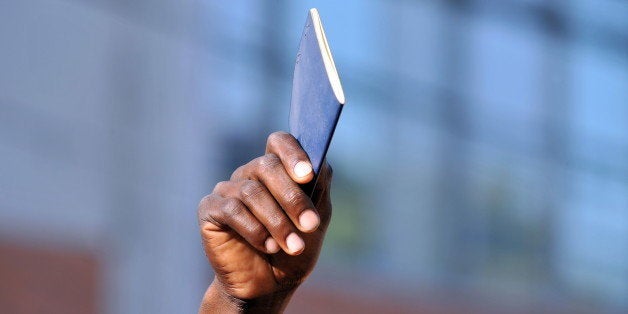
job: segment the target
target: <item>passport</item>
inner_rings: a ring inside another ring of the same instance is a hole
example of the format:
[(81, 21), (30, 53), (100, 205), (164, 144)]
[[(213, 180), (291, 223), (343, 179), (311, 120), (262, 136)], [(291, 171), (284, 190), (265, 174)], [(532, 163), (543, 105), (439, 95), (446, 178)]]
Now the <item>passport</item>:
[(301, 187), (311, 197), (315, 186), (343, 107), (345, 102), (345, 98), (340, 81), (317, 9), (313, 8), (309, 11), (301, 38), (295, 62), (289, 120), (290, 133), (296, 138), (308, 156), (313, 167), (315, 178), (308, 184)]

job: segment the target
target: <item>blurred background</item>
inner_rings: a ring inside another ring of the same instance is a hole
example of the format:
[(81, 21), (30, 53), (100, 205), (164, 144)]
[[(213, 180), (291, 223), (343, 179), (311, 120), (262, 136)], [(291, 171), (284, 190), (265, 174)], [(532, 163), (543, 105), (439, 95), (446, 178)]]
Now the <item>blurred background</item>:
[(225, 1), (22, 0), (0, 2), (0, 313), (195, 313), (212, 274), (201, 249), (195, 213), (198, 201), (240, 164), (262, 153), (266, 136), (274, 130), (287, 130), (293, 63), (308, 8), (318, 6), (348, 100), (328, 157), (335, 170), (334, 215), (319, 265), (288, 308), (289, 313), (431, 313), (628, 312), (628, 2), (621, 0), (559, 0)]

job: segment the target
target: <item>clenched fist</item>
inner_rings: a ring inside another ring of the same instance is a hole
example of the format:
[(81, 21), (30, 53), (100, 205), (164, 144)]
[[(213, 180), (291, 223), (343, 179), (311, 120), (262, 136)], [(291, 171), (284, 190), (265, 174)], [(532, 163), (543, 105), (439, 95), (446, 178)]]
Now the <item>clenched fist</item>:
[(330, 167), (326, 164), (322, 167), (312, 198), (308, 197), (298, 185), (313, 181), (314, 175), (307, 155), (293, 136), (283, 132), (275, 132), (268, 137), (265, 154), (236, 169), (229, 180), (217, 184), (211, 194), (203, 198), (198, 207), (198, 217), (204, 250), (215, 272), (215, 279), (206, 291), (199, 313), (278, 312), (283, 310), (295, 290), (311, 272), (317, 260), (331, 215), (331, 205), (329, 193), (332, 176)]

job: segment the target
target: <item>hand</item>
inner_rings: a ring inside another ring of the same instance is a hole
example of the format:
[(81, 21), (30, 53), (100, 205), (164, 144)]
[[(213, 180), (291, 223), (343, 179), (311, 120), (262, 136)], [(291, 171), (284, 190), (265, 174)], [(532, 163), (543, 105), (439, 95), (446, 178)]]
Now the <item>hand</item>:
[(235, 312), (250, 311), (279, 312), (285, 307), (293, 292), (311, 272), (317, 260), (331, 215), (331, 204), (329, 192), (332, 175), (330, 168), (326, 163), (322, 168), (314, 193), (311, 199), (298, 186), (309, 182), (315, 177), (308, 157), (294, 137), (284, 132), (275, 132), (268, 137), (265, 155), (257, 158), (233, 171), (230, 180), (218, 183), (211, 194), (203, 198), (198, 209), (198, 216), (205, 253), (215, 272), (215, 278), (205, 295), (200, 312)]

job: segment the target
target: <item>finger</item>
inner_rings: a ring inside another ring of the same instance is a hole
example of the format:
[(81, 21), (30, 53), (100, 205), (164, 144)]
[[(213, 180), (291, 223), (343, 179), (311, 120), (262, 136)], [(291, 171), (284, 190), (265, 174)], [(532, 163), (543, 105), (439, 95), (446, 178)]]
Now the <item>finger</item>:
[(296, 232), (297, 229), (265, 186), (255, 180), (241, 180), (237, 181), (219, 182), (213, 192), (225, 198), (234, 198), (239, 199), (272, 236), (272, 241), (287, 253), (293, 255), (298, 255), (304, 250), (304, 243), (302, 239)]
[(291, 255), (298, 255), (304, 250), (305, 244), (303, 240), (298, 234), (297, 229), (291, 220), (282, 209), (270, 192), (266, 187), (256, 180), (247, 180), (240, 182), (239, 196), (243, 203), (248, 207), (251, 212), (265, 227), (285, 252)]
[(215, 194), (210, 194), (204, 198), (199, 205), (198, 215), (200, 223), (207, 223), (220, 230), (230, 229), (234, 231), (253, 247), (258, 250), (265, 253), (272, 254), (278, 252), (280, 248), (276, 242), (265, 228), (246, 207), (242, 202), (234, 198), (225, 198)]
[(277, 155), (281, 160), (287, 172), (294, 181), (300, 184), (303, 184), (311, 181), (314, 177), (313, 169), (310, 161), (306, 153), (296, 139), (291, 135), (285, 132), (274, 132), (268, 138), (266, 148), (266, 154), (271, 153)]
[(280, 206), (286, 213), (292, 222), (303, 232), (314, 232), (320, 223), (320, 219), (316, 210), (311, 200), (296, 183), (290, 177), (286, 172), (279, 158), (273, 154), (268, 154), (252, 161), (240, 170), (240, 179), (245, 178), (250, 178), (262, 182)]

